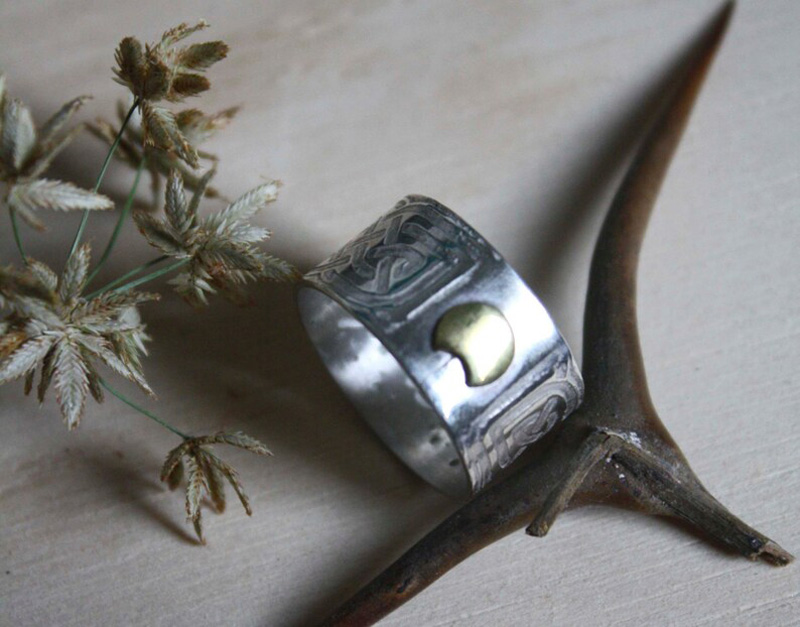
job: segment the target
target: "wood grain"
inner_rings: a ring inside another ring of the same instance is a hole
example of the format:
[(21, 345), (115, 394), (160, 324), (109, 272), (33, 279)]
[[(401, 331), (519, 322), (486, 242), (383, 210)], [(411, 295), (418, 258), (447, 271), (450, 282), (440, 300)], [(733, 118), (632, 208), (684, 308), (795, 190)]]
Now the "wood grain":
[[(222, 156), (219, 185), (231, 196), (269, 176), (285, 181), (282, 197), (262, 218), (276, 233), (271, 249), (305, 267), (317, 262), (407, 193), (425, 193), (456, 209), (498, 248), (540, 294), (574, 348), (578, 348), (590, 250), (609, 194), (636, 137), (658, 78), (717, 4), (691, 1), (389, 2), (92, 3), (73, 1), (4, 4), (0, 11), (0, 65), (13, 95), (29, 102), (40, 119), (68, 97), (87, 92), (96, 95), (84, 116), (109, 115), (121, 90), (109, 78), (115, 44), (127, 33), (151, 39), (174, 22), (205, 16), (232, 47), (231, 57), (212, 71), (215, 86), (207, 109), (244, 102), (245, 110), (212, 148)], [(145, 370), (161, 396), (156, 409), (190, 431), (240, 427), (265, 440), (277, 455), (271, 461), (232, 455), (252, 496), (255, 515), (206, 516), (208, 547), (193, 544), (179, 497), (162, 489), (157, 480), (160, 459), (175, 442), (113, 400), (91, 409), (78, 432), (67, 434), (51, 401), (40, 410), (14, 385), (0, 389), (3, 445), (0, 449), (0, 625), (307, 625), (345, 598), (457, 505), (418, 481), (372, 436), (328, 378), (300, 329), (289, 288), (258, 287), (256, 307), (243, 311), (220, 303), (197, 315), (173, 298), (144, 311), (155, 342)], [(640, 332), (653, 400), (706, 486), (736, 513), (795, 552), (800, 548), (799, 460), (800, 270), (795, 248), (800, 227), (800, 36), (800, 6), (792, 0), (743, 1), (666, 181), (643, 248), (639, 278)], [(795, 624), (800, 613), (800, 569), (770, 569), (720, 552), (657, 520), (606, 510), (588, 509), (566, 514), (544, 540), (515, 534), (468, 560), (381, 624), (390, 625)], [(89, 183), (102, 160), (101, 147), (87, 137), (60, 159), (55, 174)], [(55, 215), (49, 237), (27, 236), (33, 254), (59, 260), (66, 250), (75, 219)], [(111, 272), (150, 256), (131, 231)], [(122, 195), (132, 176), (117, 165), (108, 180), (107, 192)], [(3, 263), (14, 259), (8, 228), (0, 228)], [(99, 218), (89, 223), (100, 243), (113, 221)]]

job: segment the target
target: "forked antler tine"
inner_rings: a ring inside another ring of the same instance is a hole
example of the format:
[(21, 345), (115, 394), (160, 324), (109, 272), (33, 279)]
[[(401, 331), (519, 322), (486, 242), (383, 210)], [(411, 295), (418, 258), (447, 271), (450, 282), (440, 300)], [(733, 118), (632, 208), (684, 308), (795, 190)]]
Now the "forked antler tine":
[(612, 435), (609, 440), (616, 440), (613, 461), (625, 471), (630, 482), (635, 483), (635, 489), (641, 493), (641, 500), (652, 499), (657, 503), (657, 509), (669, 516), (688, 522), (735, 551), (753, 560), (760, 559), (774, 566), (784, 566), (795, 560), (792, 555), (773, 541), (745, 523), (730, 512), (693, 477), (689, 480), (681, 480), (669, 460), (659, 458), (645, 450)]
[[(542, 535), (575, 493), (586, 500), (607, 501), (617, 492), (616, 486), (603, 477), (604, 471), (589, 465), (592, 460), (602, 456), (603, 450), (620, 464), (631, 466), (631, 478), (649, 498), (639, 497), (637, 505), (646, 510), (683, 519), (739, 552), (754, 559), (758, 557), (778, 565), (788, 564), (793, 558), (788, 552), (735, 517), (702, 486), (660, 420), (650, 398), (638, 336), (636, 306), (636, 277), (639, 253), (648, 221), (670, 162), (688, 121), (694, 103), (730, 20), (734, 4), (730, 2), (723, 6), (708, 32), (699, 43), (691, 64), (641, 146), (612, 203), (600, 233), (593, 257), (584, 320), (584, 358), (583, 371), (586, 387), (586, 401), (579, 412), (603, 442), (594, 448), (586, 441), (582, 447), (584, 463), (577, 469), (583, 476), (571, 475), (551, 494), (529, 529), (530, 534)], [(618, 436), (633, 433), (639, 437), (641, 443), (637, 447)]]
[(565, 430), (577, 431), (577, 424), (583, 423), (591, 433), (573, 453), (571, 462), (528, 528), (528, 534), (544, 536), (560, 512), (576, 499), (580, 502), (610, 502), (621, 494), (612, 470), (598, 463), (607, 458), (628, 469), (628, 489), (635, 483), (637, 497), (622, 502), (624, 506), (682, 519), (744, 555), (784, 566), (794, 558), (779, 546), (734, 516), (702, 486), (659, 418), (650, 398), (638, 336), (636, 309), (636, 274), (641, 244), (657, 195), (707, 72), (726, 29), (734, 5), (730, 1), (722, 9), (692, 55), (694, 59), (641, 146), (612, 203), (598, 239), (592, 262), (585, 314), (583, 372), (586, 384), (586, 401)]
[[(732, 14), (733, 2), (725, 4), (695, 49), (692, 62), (642, 144), (613, 201), (599, 235), (592, 262), (585, 313), (583, 373), (586, 385), (586, 400), (567, 428), (575, 430), (576, 423), (584, 423), (592, 433), (576, 448), (569, 467), (528, 528), (531, 535), (544, 535), (560, 512), (577, 497), (578, 501), (608, 502), (618, 496), (621, 489), (613, 479), (613, 472), (598, 465), (599, 460), (610, 459), (628, 468), (629, 481), (637, 484), (638, 497), (623, 505), (684, 520), (742, 554), (780, 565), (789, 563), (793, 556), (731, 514), (702, 486), (660, 420), (650, 398), (638, 336), (636, 308), (636, 277), (639, 254), (647, 225), (661, 185), (701, 87)], [(631, 433), (636, 436), (637, 444), (630, 442)]]
[[(644, 431), (638, 433), (629, 431), (617, 432), (600, 424), (593, 424), (591, 433), (572, 452), (568, 460), (561, 451), (559, 460), (561, 472), (547, 497), (534, 512), (535, 516), (526, 531), (531, 535), (544, 537), (560, 513), (568, 507), (593, 502), (616, 504), (629, 509), (676, 518), (689, 523), (716, 541), (753, 560), (760, 559), (773, 565), (784, 566), (794, 560), (793, 556), (777, 544), (735, 516), (707, 491), (672, 445), (665, 446), (663, 436)], [(536, 477), (526, 468), (522, 474), (530, 480)], [(568, 440), (569, 431), (563, 430), (561, 439)], [(631, 440), (630, 433), (635, 433), (636, 440)]]
[(636, 296), (636, 279), (639, 254), (647, 225), (660, 188), (690, 115), (694, 103), (728, 24), (735, 3), (729, 1), (720, 11), (707, 32), (698, 43), (690, 64), (641, 146), (612, 203), (599, 235), (592, 261), (585, 311), (582, 371), (586, 386), (586, 400), (596, 410), (613, 410), (624, 402), (626, 412), (649, 416), (655, 414), (649, 395), (637, 329)]
[[(545, 439), (536, 443), (530, 463), (480, 494), (439, 525), (323, 622), (322, 626), (368, 626), (390, 613), (472, 554), (533, 520), (528, 533), (544, 535), (557, 515), (577, 496), (580, 502), (619, 499), (607, 476), (607, 458), (625, 467), (637, 485), (638, 497), (629, 496), (625, 504), (645, 511), (678, 517), (690, 522), (744, 554), (785, 565), (792, 557), (776, 544), (735, 518), (702, 487), (658, 418), (649, 396), (637, 331), (635, 297), (637, 263), (644, 232), (660, 186), (700, 88), (732, 13), (733, 1), (724, 6), (697, 47), (688, 68), (639, 151), (613, 203), (599, 237), (592, 265), (585, 317), (584, 346), (584, 373), (587, 399), (577, 413), (556, 427)], [(643, 442), (641, 447), (626, 440), (631, 433), (641, 434)]]

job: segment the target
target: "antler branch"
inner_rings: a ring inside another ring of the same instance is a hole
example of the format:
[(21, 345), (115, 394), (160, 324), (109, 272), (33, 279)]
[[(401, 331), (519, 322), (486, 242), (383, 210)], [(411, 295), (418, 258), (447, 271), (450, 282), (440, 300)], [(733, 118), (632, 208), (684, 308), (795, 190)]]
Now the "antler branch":
[[(323, 622), (324, 627), (373, 625), (473, 553), (529, 523), (528, 534), (544, 536), (562, 510), (588, 503), (610, 503), (643, 512), (678, 518), (695, 526), (712, 538), (750, 558), (784, 566), (794, 559), (788, 552), (732, 515), (702, 486), (660, 420), (650, 398), (638, 336), (636, 313), (636, 272), (640, 250), (650, 213), (703, 81), (724, 33), (734, 5), (726, 3), (700, 41), (686, 70), (640, 148), (610, 208), (596, 245), (591, 269), (585, 314), (583, 371), (587, 392), (583, 406), (533, 447), (529, 462), (514, 474), (480, 494), (437, 527)], [(626, 482), (619, 481), (619, 468), (625, 469)]]

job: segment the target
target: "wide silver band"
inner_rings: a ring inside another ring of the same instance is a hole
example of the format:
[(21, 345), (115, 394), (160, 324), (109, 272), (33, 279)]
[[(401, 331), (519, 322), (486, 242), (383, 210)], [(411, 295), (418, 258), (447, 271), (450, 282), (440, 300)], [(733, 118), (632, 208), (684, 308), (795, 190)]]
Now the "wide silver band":
[[(480, 490), (503, 468), (581, 403), (584, 384), (570, 351), (545, 309), (517, 274), (483, 238), (453, 212), (428, 197), (409, 196), (330, 258), (308, 273), (298, 293), (299, 308), (307, 332), (334, 378), (384, 442), (422, 477), (446, 493), (462, 496)], [(493, 374), (480, 379), (470, 368), (471, 362), (489, 361)], [(464, 335), (449, 333), (451, 317)], [(498, 343), (512, 342), (503, 358)]]

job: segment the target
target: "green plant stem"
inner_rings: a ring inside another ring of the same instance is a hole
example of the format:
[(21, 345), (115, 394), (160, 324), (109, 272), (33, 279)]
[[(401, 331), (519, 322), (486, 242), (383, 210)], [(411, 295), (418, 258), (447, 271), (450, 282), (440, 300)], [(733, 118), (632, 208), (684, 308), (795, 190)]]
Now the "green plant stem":
[(16, 245), (24, 263), (27, 265), (27, 258), (22, 241), (17, 218), (15, 207), (10, 207), (10, 219), (14, 238)]
[(101, 257), (93, 271), (90, 274), (87, 281), (88, 284), (94, 279), (110, 255), (113, 250), (124, 223), (131, 210), (137, 189), (144, 169), (146, 164), (146, 157), (143, 156), (137, 168), (135, 177), (132, 186), (108, 243)]
[[(135, 110), (139, 104), (139, 99), (136, 98), (126, 116), (106, 156), (93, 189), (93, 193), (97, 193), (105, 175), (112, 157), (116, 150), (121, 140), (123, 133)], [(72, 244), (68, 258), (72, 257), (79, 245), (89, 217), (89, 210), (85, 209), (82, 216), (81, 221)]]
[(99, 383), (110, 393), (124, 403), (135, 410), (154, 421), (171, 432), (179, 436), (185, 440), (192, 437), (182, 432), (165, 421), (142, 407), (108, 384), (103, 378), (99, 378)]
[(119, 285), (123, 284), (130, 279), (144, 270), (164, 261), (170, 258), (166, 255), (162, 255), (134, 268), (95, 291), (85, 296), (86, 299), (89, 300)]
[(191, 260), (187, 258), (185, 259), (181, 259), (170, 265), (117, 287), (112, 289), (116, 292), (123, 292), (131, 289), (160, 277), (187, 264)]

